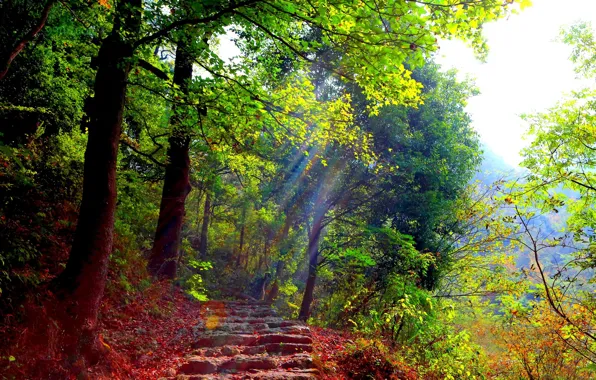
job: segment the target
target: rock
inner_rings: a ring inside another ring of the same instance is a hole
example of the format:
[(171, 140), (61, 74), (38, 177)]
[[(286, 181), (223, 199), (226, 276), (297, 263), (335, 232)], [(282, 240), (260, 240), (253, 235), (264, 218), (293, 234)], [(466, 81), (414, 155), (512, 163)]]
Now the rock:
[(296, 325), (292, 326), (284, 327), (280, 328), (281, 332), (288, 334), (303, 335), (310, 335), (310, 329), (305, 326)]
[(179, 368), (179, 373), (186, 374), (208, 374), (216, 372), (218, 369), (218, 365), (211, 361), (211, 360), (199, 357), (189, 358), (189, 360)]
[(259, 344), (276, 343), (287, 343), (308, 344), (312, 344), (312, 339), (308, 336), (299, 335), (281, 334), (267, 334), (259, 336), (258, 341)]
[(296, 326), (304, 326), (301, 322), (295, 321), (291, 321), (281, 320), (277, 321), (273, 321), (268, 323), (269, 328), (278, 328)]
[(172, 377), (176, 376), (176, 372), (177, 372), (174, 368), (170, 368), (166, 370), (164, 374), (168, 377)]
[(263, 345), (260, 345), (256, 346), (244, 347), (242, 351), (242, 354), (247, 355), (253, 355), (262, 354), (267, 352), (266, 347)]
[(255, 369), (264, 370), (273, 369), (277, 368), (277, 363), (273, 359), (266, 357), (243, 357), (239, 356), (222, 363), (220, 366), (221, 369), (229, 370), (242, 371), (246, 371), (251, 369)]
[(221, 350), (221, 354), (227, 356), (231, 356), (238, 355), (241, 353), (241, 349), (235, 346), (223, 346)]
[(249, 379), (268, 380), (284, 380), (288, 379), (297, 380), (317, 380), (318, 371), (311, 370), (295, 371), (285, 370), (287, 371), (279, 370), (276, 371), (263, 371), (257, 374), (244, 377)]
[(282, 343), (270, 343), (265, 345), (267, 352), (272, 353), (278, 353), (284, 355), (294, 354), (295, 353), (312, 352), (312, 346), (309, 344)]
[(299, 354), (294, 356), (289, 360), (282, 363), (281, 367), (285, 369), (295, 368), (300, 369), (311, 369), (315, 367), (315, 366), (310, 355), (304, 354)]
[(257, 342), (257, 337), (253, 335), (243, 334), (214, 334), (200, 338), (193, 344), (193, 348), (210, 347), (215, 347), (229, 345), (239, 345), (248, 346), (253, 345)]

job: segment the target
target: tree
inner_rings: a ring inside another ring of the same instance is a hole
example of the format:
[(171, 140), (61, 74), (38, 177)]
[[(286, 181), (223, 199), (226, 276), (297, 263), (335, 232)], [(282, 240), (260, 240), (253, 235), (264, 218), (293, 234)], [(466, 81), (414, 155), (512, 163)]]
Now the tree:
[(112, 250), (115, 206), (116, 206), (116, 164), (121, 130), (127, 80), (130, 70), (135, 38), (140, 31), (141, 24), (142, 0), (130, 0), (118, 3), (111, 33), (103, 41), (97, 58), (98, 64), (94, 90), (93, 109), (87, 112), (89, 135), (85, 157), (83, 189), (83, 197), (74, 241), (67, 265), (58, 280), (60, 292), (64, 294), (68, 314), (72, 316), (67, 333), (67, 352), (93, 361), (97, 359), (102, 346), (96, 333), (98, 312), (105, 286), (109, 256)]
[(422, 68), (413, 72), (413, 77), (423, 85), (422, 96), (424, 104), (417, 108), (395, 107), (387, 108), (376, 117), (370, 119), (368, 128), (372, 131), (380, 159), (386, 164), (398, 168), (389, 172), (379, 184), (381, 201), (375, 202), (370, 223), (379, 227), (389, 219), (392, 227), (404, 234), (412, 235), (420, 252), (440, 252), (440, 259), (433, 263), (423, 277), (423, 286), (430, 290), (435, 288), (441, 276), (440, 272), (449, 265), (451, 249), (446, 238), (460, 227), (455, 218), (458, 202), (481, 160), (478, 136), (471, 126), (471, 119), (464, 109), (468, 99), (478, 93), (472, 82), (457, 81), (455, 72), (439, 73), (439, 65), (429, 62)]
[[(374, 143), (375, 168), (368, 167), (357, 160), (351, 160), (348, 153), (330, 155), (329, 162), (341, 161), (345, 164), (321, 169), (322, 178), (314, 181), (325, 181), (326, 176), (331, 176), (333, 181), (330, 189), (326, 189), (326, 201), (314, 206), (313, 211), (322, 213), (323, 227), (333, 223), (347, 223), (354, 229), (360, 230), (361, 237), (346, 239), (352, 241), (348, 247), (336, 241), (344, 250), (350, 247), (354, 249), (365, 242), (367, 228), (361, 225), (379, 228), (390, 226), (393, 231), (413, 237), (418, 252), (438, 254), (428, 265), (418, 265), (421, 285), (432, 290), (440, 279), (443, 271), (451, 263), (453, 247), (446, 243), (447, 237), (455, 233), (460, 226), (454, 218), (454, 211), (479, 162), (479, 147), (476, 133), (470, 128), (470, 119), (463, 109), (467, 99), (476, 92), (470, 83), (456, 81), (454, 72), (440, 73), (437, 65), (430, 62), (422, 68), (414, 71), (413, 76), (424, 85), (421, 96), (425, 103), (416, 109), (406, 107), (390, 106), (382, 108), (376, 116), (361, 116), (364, 128), (371, 133), (370, 138)], [(312, 252), (310, 280), (320, 263), (321, 255), (318, 250)], [(312, 288), (307, 286), (303, 303), (305, 314), (312, 297)], [(358, 108), (366, 109), (366, 102)], [(316, 225), (313, 217), (313, 230)]]
[[(189, 153), (190, 137), (187, 131), (188, 127), (188, 121), (184, 114), (188, 112), (175, 104), (172, 110), (173, 114), (170, 120), (172, 131), (169, 138), (168, 159), (165, 171), (165, 176), (159, 216), (152, 253), (147, 266), (153, 275), (166, 278), (174, 278), (176, 274), (176, 266), (184, 214), (184, 207), (187, 196), (191, 189), (189, 180), (190, 162)], [(180, 99), (188, 99), (189, 83), (192, 79), (193, 67), (191, 54), (188, 50), (190, 45), (186, 40), (187, 36), (181, 36), (177, 44), (174, 74), (174, 85), (178, 87), (182, 95)], [(210, 192), (206, 193), (206, 199), (210, 200)], [(203, 228), (206, 228), (208, 223), (204, 223)]]

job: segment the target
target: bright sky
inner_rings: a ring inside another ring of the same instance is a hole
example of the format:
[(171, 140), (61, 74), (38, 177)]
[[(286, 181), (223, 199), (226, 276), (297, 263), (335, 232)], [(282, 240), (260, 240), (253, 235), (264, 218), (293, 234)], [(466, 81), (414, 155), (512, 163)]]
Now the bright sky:
[(580, 87), (580, 83), (576, 81), (572, 63), (568, 60), (570, 48), (553, 40), (558, 36), (561, 26), (568, 25), (580, 20), (590, 21), (596, 26), (596, 0), (533, 0), (533, 6), (516, 15), (485, 26), (485, 35), (488, 40), (490, 51), (486, 64), (475, 60), (472, 52), (461, 43), (456, 41), (447, 41), (442, 44), (438, 60), (445, 68), (455, 67), (463, 74), (468, 74), (475, 79), (482, 94), (470, 100), (467, 109), (474, 121), (474, 126), (484, 142), (507, 162), (516, 166), (520, 160), (519, 151), (527, 142), (521, 138), (527, 127), (519, 117), (519, 114), (545, 110), (556, 103), (565, 92)]

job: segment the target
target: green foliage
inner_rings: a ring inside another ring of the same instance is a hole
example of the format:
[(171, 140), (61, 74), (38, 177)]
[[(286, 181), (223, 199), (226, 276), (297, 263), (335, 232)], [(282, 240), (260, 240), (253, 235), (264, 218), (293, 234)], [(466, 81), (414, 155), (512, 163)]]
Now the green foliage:
[(65, 257), (70, 241), (70, 235), (74, 229), (76, 218), (77, 204), (80, 198), (82, 162), (75, 150), (85, 143), (75, 133), (63, 133), (55, 137), (30, 136), (27, 144), (12, 148), (7, 147), (0, 155), (0, 196), (2, 200), (0, 207), (0, 287), (2, 291), (2, 307), (14, 305), (26, 289), (45, 281), (50, 271), (54, 270)]
[(212, 263), (207, 261), (199, 261), (189, 257), (187, 265), (190, 271), (188, 275), (181, 277), (182, 282), (187, 294), (188, 294), (196, 300), (199, 301), (208, 301), (207, 290), (204, 283), (204, 276), (200, 273), (206, 271), (213, 269)]
[(571, 26), (567, 29), (562, 29), (560, 33), (559, 39), (566, 44), (572, 46), (572, 52), (570, 59), (575, 65), (575, 72), (584, 77), (593, 77), (595, 72), (596, 52), (596, 45), (594, 39), (594, 32), (591, 23), (587, 22), (580, 22)]

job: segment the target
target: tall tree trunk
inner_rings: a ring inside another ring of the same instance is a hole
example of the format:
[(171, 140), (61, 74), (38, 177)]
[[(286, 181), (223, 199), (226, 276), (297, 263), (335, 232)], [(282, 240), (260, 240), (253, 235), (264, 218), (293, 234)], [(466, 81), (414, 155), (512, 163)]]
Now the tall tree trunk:
[(309, 265), (308, 277), (307, 280), (303, 298), (299, 314), (299, 319), (305, 321), (310, 317), (310, 310), (313, 300), (314, 290), (316, 279), (319, 255), (319, 242), (322, 230), (322, 217), (315, 219), (309, 239), (308, 249)]
[(57, 0), (49, 0), (44, 7), (40, 17), (37, 22), (27, 34), (17, 42), (13, 48), (0, 58), (0, 80), (2, 80), (6, 75), (13, 61), (21, 52), (25, 48), (29, 42), (31, 42), (44, 27), (47, 21), (50, 12)]
[[(173, 114), (170, 120), (172, 133), (169, 139), (168, 157), (163, 188), (159, 215), (152, 252), (148, 266), (150, 273), (156, 277), (173, 279), (176, 274), (176, 267), (181, 237), (181, 233), (185, 212), (185, 201), (191, 189), (189, 179), (190, 163), (189, 154), (190, 136), (185, 125), (184, 116), (179, 107), (173, 105)], [(188, 93), (188, 85), (192, 78), (192, 58), (187, 51), (187, 45), (183, 37), (177, 44), (174, 77), (174, 83), (179, 87), (183, 94), (183, 99)]]
[(199, 251), (201, 258), (205, 259), (207, 255), (208, 241), (208, 234), (211, 212), (211, 208), (212, 194), (210, 182), (206, 191), (206, 195), (204, 207), (202, 226)]
[(199, 233), (201, 229), (201, 212), (200, 214), (202, 201), (204, 191), (202, 189), (198, 189), (197, 198), (197, 203), (196, 224), (197, 226), (196, 233)]
[(286, 216), (282, 230), (275, 238), (274, 244), (279, 245), (279, 258), (276, 264), (276, 271), (273, 283), (270, 290), (267, 295), (266, 300), (268, 303), (272, 303), (277, 297), (279, 293), (279, 288), (280, 284), (283, 280), (283, 274), (285, 266), (285, 257), (289, 250), (289, 242), (287, 241), (290, 228), (294, 220), (294, 212), (288, 212)]
[(265, 237), (264, 248), (264, 262), (265, 268), (268, 272), (269, 268), (269, 256), (270, 244), (271, 238), (270, 233), (267, 233)]
[(266, 297), (266, 302), (271, 303), (276, 299), (279, 294), (279, 289), (280, 285), (279, 285), (282, 280), (281, 278), (285, 264), (283, 260), (281, 259), (276, 263), (276, 268), (275, 279)]
[(237, 266), (240, 266), (242, 258), (244, 245), (245, 235), (245, 225), (243, 222), (240, 233), (239, 250), (237, 258)]
[(263, 257), (264, 256), (260, 255), (257, 261), (257, 265), (256, 272), (257, 273), (261, 272), (261, 270), (263, 262)]
[(133, 50), (132, 42), (125, 39), (136, 35), (140, 27), (142, 0), (127, 0), (119, 3), (112, 32), (103, 42), (98, 55), (98, 70), (96, 74), (94, 90), (94, 107), (89, 112), (89, 133), (84, 166), (83, 195), (74, 241), (66, 267), (57, 280), (59, 294), (63, 297), (65, 312), (67, 316), (65, 351), (73, 358), (81, 357), (92, 362), (96, 360), (102, 348), (97, 335), (98, 314), (106, 282), (109, 258), (113, 245), (114, 218), (117, 194), (116, 185), (117, 156), (120, 137), (127, 82)]

